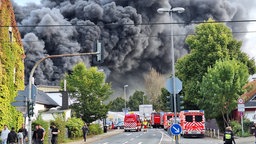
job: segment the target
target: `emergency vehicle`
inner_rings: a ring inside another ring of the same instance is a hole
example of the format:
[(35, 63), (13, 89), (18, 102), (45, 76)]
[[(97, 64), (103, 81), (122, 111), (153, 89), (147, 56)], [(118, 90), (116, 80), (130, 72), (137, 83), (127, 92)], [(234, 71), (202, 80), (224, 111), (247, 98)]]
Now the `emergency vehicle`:
[(154, 113), (151, 113), (151, 125), (153, 128), (157, 128), (161, 127), (161, 118), (162, 120), (160, 113), (156, 112), (152, 112)]
[(184, 110), (179, 113), (180, 122), (181, 128), (182, 126), (182, 131), (181, 135), (183, 135), (183, 137), (193, 136), (200, 137), (204, 137), (205, 131), (205, 122), (204, 111), (202, 110)]
[(141, 122), (139, 114), (133, 113), (129, 113), (125, 115), (124, 120), (124, 129), (125, 133), (127, 131), (141, 131)]
[(173, 112), (165, 112), (163, 116), (163, 120), (162, 123), (164, 130), (167, 130), (170, 126), (171, 124), (172, 126), (174, 114)]

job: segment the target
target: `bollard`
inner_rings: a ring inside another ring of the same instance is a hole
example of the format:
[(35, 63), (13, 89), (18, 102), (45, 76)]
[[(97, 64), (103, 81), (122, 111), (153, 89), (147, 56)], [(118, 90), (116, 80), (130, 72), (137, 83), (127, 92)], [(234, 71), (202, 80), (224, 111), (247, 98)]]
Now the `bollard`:
[(218, 139), (220, 139), (219, 134), (219, 128), (217, 131)]

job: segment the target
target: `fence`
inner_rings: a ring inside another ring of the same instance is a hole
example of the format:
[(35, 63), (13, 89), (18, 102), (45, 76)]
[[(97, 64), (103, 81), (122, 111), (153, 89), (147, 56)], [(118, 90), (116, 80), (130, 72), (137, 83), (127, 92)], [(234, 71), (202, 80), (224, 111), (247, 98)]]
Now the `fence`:
[(209, 136), (208, 137), (220, 139), (221, 138), (219, 129), (206, 129), (205, 134), (205, 136)]

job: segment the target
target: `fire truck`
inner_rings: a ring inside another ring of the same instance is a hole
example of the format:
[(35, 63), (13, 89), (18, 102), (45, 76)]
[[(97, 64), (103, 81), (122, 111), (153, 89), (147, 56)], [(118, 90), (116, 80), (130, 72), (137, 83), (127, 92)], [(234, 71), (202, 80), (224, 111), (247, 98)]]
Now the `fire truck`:
[(162, 123), (164, 130), (167, 130), (173, 122), (174, 113), (172, 112), (165, 112), (162, 119), (163, 119)]
[(151, 114), (151, 125), (153, 128), (157, 128), (161, 127), (161, 120), (162, 118), (159, 112), (154, 112), (152, 113)]
[(141, 122), (139, 114), (133, 113), (129, 113), (125, 115), (124, 120), (124, 129), (125, 133), (127, 131), (141, 131)]
[(205, 122), (204, 111), (202, 110), (184, 110), (179, 113), (180, 122), (181, 128), (182, 126), (182, 131), (181, 135), (183, 135), (183, 137), (193, 136), (194, 137), (204, 137), (205, 131)]

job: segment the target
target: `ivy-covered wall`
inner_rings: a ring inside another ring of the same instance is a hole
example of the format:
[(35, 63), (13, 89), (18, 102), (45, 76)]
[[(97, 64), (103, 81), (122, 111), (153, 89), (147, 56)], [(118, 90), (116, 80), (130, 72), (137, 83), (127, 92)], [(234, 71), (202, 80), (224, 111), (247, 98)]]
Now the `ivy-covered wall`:
[[(4, 124), (6, 124), (10, 127), (15, 127), (16, 129), (20, 128), (23, 121), (22, 113), (16, 110), (17, 109), (10, 104), (13, 102), (18, 90), (24, 90), (24, 60), (25, 56), (23, 48), (21, 41), (20, 32), (19, 34), (18, 28), (16, 24), (15, 17), (11, 2), (10, 0), (0, 0), (0, 130), (2, 130)], [(9, 31), (11, 26), (11, 34)]]

